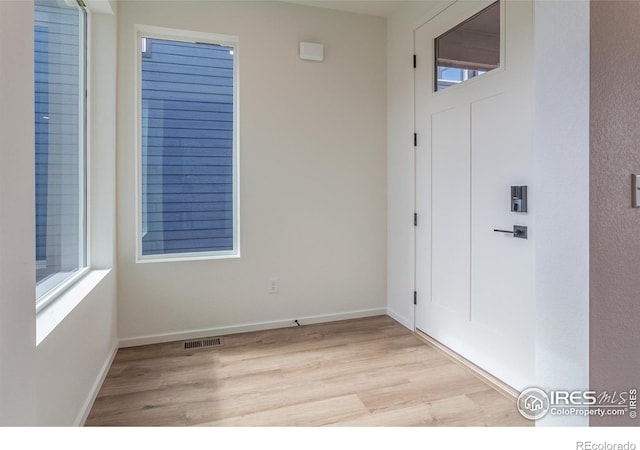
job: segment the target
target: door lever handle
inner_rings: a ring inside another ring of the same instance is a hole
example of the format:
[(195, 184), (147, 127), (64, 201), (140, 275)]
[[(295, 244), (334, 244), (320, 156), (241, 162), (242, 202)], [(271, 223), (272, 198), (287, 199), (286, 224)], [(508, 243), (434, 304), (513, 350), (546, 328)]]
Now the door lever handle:
[(493, 229), (494, 232), (498, 232), (510, 234), (513, 234), (513, 237), (516, 238), (526, 239), (528, 238), (527, 227), (525, 226), (514, 225), (512, 231), (506, 230), (497, 229)]

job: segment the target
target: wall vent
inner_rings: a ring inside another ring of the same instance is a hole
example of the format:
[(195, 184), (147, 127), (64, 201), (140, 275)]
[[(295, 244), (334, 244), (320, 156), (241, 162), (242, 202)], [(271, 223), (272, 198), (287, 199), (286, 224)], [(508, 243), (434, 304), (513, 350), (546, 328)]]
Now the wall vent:
[(187, 350), (205, 348), (218, 346), (222, 346), (223, 344), (222, 338), (215, 337), (217, 338), (207, 338), (187, 341), (183, 342), (183, 350)]

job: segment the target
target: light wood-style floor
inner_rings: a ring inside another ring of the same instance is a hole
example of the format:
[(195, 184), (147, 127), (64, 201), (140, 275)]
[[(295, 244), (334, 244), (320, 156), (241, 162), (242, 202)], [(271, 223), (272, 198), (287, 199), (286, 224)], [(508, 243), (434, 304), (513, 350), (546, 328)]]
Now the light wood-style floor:
[(181, 342), (136, 347), (119, 350), (86, 422), (87, 426), (316, 426), (329, 425), (352, 426), (531, 426), (519, 415), (513, 402), (474, 375), (470, 370), (459, 365), (387, 316), (224, 336), (224, 346), (197, 350), (182, 350)]

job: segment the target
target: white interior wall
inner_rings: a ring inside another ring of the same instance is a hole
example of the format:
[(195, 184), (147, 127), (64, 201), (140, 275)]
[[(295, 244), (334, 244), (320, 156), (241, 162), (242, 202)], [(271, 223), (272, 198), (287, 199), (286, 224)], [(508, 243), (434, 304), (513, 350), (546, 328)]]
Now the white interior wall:
[(33, 19), (33, 6), (31, 2), (13, 1), (0, 1), (0, 118), (0, 393), (0, 425), (31, 425), (35, 423), (35, 265), (34, 150)]
[[(119, 12), (118, 133), (118, 212), (119, 330), (122, 346), (202, 335), (293, 325), (294, 318), (304, 323), (384, 313), (386, 284), (386, 213), (385, 20), (381, 18), (276, 2), (121, 2)], [(239, 36), (241, 258), (233, 259), (135, 264), (135, 200), (134, 24)], [(297, 48), (300, 41), (321, 42), (325, 47), (325, 62), (300, 61)], [(280, 279), (280, 293), (275, 295), (267, 293), (269, 277)]]
[[(589, 193), (590, 3), (581, 1), (535, 2), (535, 77), (536, 83), (535, 152), (536, 240), (537, 353), (536, 360), (538, 386), (547, 389), (589, 389)], [(544, 425), (588, 425), (588, 418), (548, 416), (538, 423)]]
[(33, 1), (0, 1), (0, 104), (12, 106), (0, 108), (0, 134), (2, 141), (0, 158), (0, 295), (0, 425), (73, 425), (82, 423), (117, 344), (114, 258), (115, 202), (115, 16), (94, 16), (91, 40), (94, 67), (91, 90), (95, 95), (91, 111), (93, 117), (90, 140), (92, 181), (90, 192), (92, 208), (91, 220), (92, 266), (112, 269), (69, 314), (59, 320), (55, 327), (49, 322), (43, 325), (43, 315), (38, 315), (38, 335), (44, 335), (43, 328), (53, 328), (36, 347), (34, 202), (33, 45)]

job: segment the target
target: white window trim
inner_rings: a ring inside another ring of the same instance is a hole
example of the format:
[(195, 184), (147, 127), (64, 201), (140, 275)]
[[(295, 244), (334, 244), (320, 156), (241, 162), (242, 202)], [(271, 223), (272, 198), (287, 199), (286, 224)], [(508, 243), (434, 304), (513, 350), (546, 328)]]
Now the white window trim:
[[(143, 25), (135, 25), (135, 104), (136, 124), (134, 133), (135, 137), (135, 192), (136, 200), (135, 205), (136, 227), (135, 231), (136, 253), (136, 263), (148, 263), (240, 258), (240, 225), (239, 202), (240, 196), (239, 173), (239, 78), (238, 74), (239, 48), (239, 38), (235, 36), (199, 32)], [(142, 132), (142, 112), (141, 108), (142, 86), (141, 42), (143, 37), (159, 39), (215, 44), (233, 48), (234, 53), (233, 78), (234, 87), (233, 92), (233, 147), (232, 151), (233, 217), (233, 249), (228, 251), (200, 252), (153, 255), (142, 255)]]

